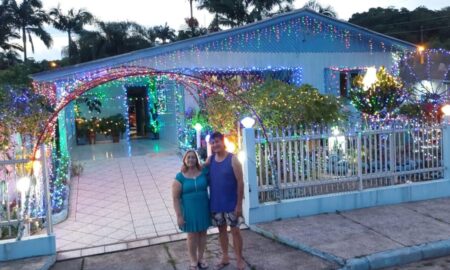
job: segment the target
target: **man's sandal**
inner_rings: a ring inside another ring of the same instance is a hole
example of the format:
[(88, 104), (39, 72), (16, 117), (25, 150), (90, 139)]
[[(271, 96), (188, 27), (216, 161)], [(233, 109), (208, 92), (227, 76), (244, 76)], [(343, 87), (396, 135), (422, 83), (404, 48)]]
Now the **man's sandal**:
[(230, 264), (229, 262), (225, 263), (226, 262), (221, 262), (219, 263), (214, 266), (214, 270), (219, 270), (224, 268)]
[(199, 262), (198, 263), (198, 268), (201, 269), (207, 269), (209, 266), (207, 262), (203, 260)]

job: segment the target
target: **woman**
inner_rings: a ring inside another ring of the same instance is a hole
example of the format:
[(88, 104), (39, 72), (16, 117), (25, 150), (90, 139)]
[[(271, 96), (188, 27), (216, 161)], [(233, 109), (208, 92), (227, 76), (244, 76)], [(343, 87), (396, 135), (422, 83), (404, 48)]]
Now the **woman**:
[(183, 157), (183, 164), (181, 168), (181, 172), (177, 174), (172, 186), (172, 193), (174, 206), (177, 217), (177, 222), (180, 229), (188, 234), (187, 243), (190, 260), (189, 270), (204, 269), (209, 268), (203, 256), (206, 245), (206, 231), (211, 224), (209, 205), (209, 200), (207, 190), (207, 168), (202, 170), (197, 153), (193, 150), (188, 150)]

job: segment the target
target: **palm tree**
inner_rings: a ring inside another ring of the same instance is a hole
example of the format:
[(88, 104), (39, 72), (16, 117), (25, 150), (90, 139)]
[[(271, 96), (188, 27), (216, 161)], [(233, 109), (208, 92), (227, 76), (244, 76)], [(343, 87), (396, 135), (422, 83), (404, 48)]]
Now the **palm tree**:
[(9, 8), (3, 3), (0, 6), (0, 47), (5, 52), (13, 50), (17, 50), (22, 51), (22, 47), (15, 43), (10, 42), (11, 39), (16, 39), (21, 38), (17, 31), (13, 28), (14, 24), (14, 19), (10, 12)]
[(289, 7), (293, 2), (293, 0), (248, 0), (244, 1), (228, 0), (199, 0), (200, 4), (199, 9), (205, 9), (212, 13), (215, 13), (216, 15), (211, 26), (215, 28), (219, 25), (234, 27), (239, 26), (256, 21), (258, 21), (274, 14), (286, 10), (286, 5)]
[(144, 37), (143, 33), (147, 30), (134, 22), (97, 22), (98, 27), (98, 31), (83, 31), (79, 34), (79, 38), (76, 43), (79, 48), (80, 61), (82, 62), (105, 57), (112, 56), (128, 52), (153, 46), (156, 39), (150, 31), (149, 29)]
[(11, 14), (14, 19), (14, 27), (20, 31), (21, 33), (23, 44), (23, 50), (24, 62), (28, 61), (27, 60), (27, 41), (31, 44), (32, 51), (34, 54), (34, 45), (32, 35), (36, 36), (45, 44), (47, 48), (51, 47), (52, 43), (52, 38), (48, 32), (44, 30), (44, 24), (49, 22), (49, 17), (42, 8), (42, 2), (39, 0), (23, 0), (19, 5), (16, 0), (3, 0), (3, 4), (7, 6), (10, 10)]
[(67, 32), (68, 36), (68, 55), (70, 59), (74, 56), (76, 49), (76, 45), (72, 39), (72, 33), (76, 33), (79, 34), (83, 29), (84, 25), (92, 23), (94, 19), (93, 15), (84, 9), (74, 10), (73, 8), (69, 10), (65, 15), (58, 4), (58, 7), (50, 10), (49, 14), (52, 18), (52, 23), (55, 28), (61, 31)]
[(162, 44), (167, 44), (165, 43), (171, 42), (176, 40), (175, 30), (169, 27), (167, 23), (163, 26), (157, 26), (154, 28), (157, 36), (162, 42)]
[(304, 8), (308, 8), (319, 13), (329, 17), (336, 18), (337, 18), (337, 14), (333, 7), (329, 5), (327, 6), (326, 7), (321, 5), (318, 1), (314, 0), (309, 0), (304, 6)]
[(156, 45), (157, 43), (157, 41), (156, 41), (158, 37), (156, 32), (155, 27), (148, 27), (150, 28), (141, 27), (138, 31), (140, 36), (149, 43), (149, 47), (152, 47)]

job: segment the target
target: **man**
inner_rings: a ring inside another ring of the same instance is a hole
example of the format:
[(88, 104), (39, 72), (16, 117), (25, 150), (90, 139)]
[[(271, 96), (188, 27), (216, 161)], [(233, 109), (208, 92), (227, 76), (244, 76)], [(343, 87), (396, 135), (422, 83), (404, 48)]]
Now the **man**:
[(228, 246), (228, 238), (227, 227), (230, 226), (237, 262), (237, 269), (245, 269), (246, 265), (242, 257), (242, 252), (243, 242), (239, 227), (242, 217), (243, 190), (244, 188), (242, 167), (237, 157), (231, 153), (227, 152), (225, 148), (224, 137), (220, 132), (215, 132), (210, 137), (211, 148), (213, 155), (209, 157), (206, 163), (210, 169), (210, 206), (212, 214), (213, 224), (219, 228), (219, 239), (222, 252), (222, 259), (214, 268), (219, 269), (226, 267), (229, 263)]

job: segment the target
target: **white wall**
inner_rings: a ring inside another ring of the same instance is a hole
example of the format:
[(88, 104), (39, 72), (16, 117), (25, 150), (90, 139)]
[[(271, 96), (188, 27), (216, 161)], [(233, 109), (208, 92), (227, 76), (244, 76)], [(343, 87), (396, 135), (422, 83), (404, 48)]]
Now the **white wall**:
[(255, 67), (259, 68), (276, 67), (301, 67), (303, 70), (303, 83), (308, 83), (323, 91), (325, 87), (324, 84), (324, 72), (325, 68), (334, 67), (348, 68), (374, 66), (378, 67), (383, 65), (390, 70), (393, 64), (392, 54), (390, 52), (382, 53), (357, 52), (351, 53), (260, 53), (207, 52), (202, 52), (199, 54), (192, 52), (183, 52), (182, 57), (174, 58), (169, 55), (162, 56), (131, 62), (132, 65), (148, 66), (160, 70), (168, 70), (178, 68), (250, 68)]

